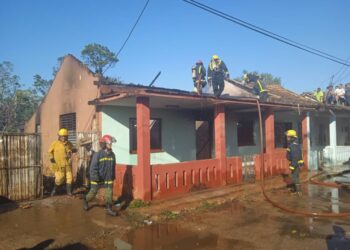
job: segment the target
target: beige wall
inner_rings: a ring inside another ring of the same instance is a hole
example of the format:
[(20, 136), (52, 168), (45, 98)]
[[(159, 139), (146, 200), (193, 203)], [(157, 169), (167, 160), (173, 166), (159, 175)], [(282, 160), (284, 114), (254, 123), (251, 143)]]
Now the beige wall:
[(99, 79), (74, 57), (68, 54), (64, 59), (64, 60), (49, 91), (37, 111), (25, 126), (25, 132), (35, 132), (35, 125), (39, 123), (41, 127), (42, 145), (42, 153), (44, 168), (44, 174), (49, 174), (48, 149), (52, 141), (57, 140), (57, 133), (59, 129), (59, 116), (63, 114), (72, 113), (76, 113), (76, 122), (77, 132), (81, 132), (92, 131), (93, 128), (96, 128), (96, 121), (94, 121), (95, 113), (95, 106), (91, 105), (88, 105), (88, 101), (95, 99), (98, 95), (98, 87), (93, 83)]

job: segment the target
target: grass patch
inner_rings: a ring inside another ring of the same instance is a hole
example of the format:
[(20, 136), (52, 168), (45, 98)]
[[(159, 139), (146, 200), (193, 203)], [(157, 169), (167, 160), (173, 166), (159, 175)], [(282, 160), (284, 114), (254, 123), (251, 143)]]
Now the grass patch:
[(206, 201), (203, 201), (201, 202), (199, 207), (196, 208), (199, 210), (209, 210), (214, 208), (218, 205), (215, 202), (211, 203), (205, 200)]
[(137, 199), (135, 200), (134, 200), (129, 204), (128, 208), (139, 208), (146, 207), (150, 206), (150, 203), (148, 202), (146, 202), (142, 200)]
[(175, 212), (168, 210), (166, 210), (162, 212), (161, 215), (164, 219), (175, 219), (179, 217), (180, 215), (180, 213), (179, 212)]

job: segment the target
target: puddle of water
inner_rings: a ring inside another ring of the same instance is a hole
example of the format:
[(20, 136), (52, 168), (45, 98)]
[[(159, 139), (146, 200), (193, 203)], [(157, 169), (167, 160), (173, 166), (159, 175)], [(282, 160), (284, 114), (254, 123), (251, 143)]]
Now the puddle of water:
[(69, 242), (76, 242), (89, 236), (98, 234), (105, 229), (115, 228), (115, 221), (111, 220), (105, 213), (104, 209), (96, 206), (87, 212), (83, 211), (81, 201), (67, 198), (64, 202), (60, 201), (65, 198), (52, 198), (41, 201), (38, 205), (34, 201), (32, 207), (25, 209), (20, 208), (0, 214), (0, 242), (4, 249), (15, 249), (23, 247), (32, 247), (39, 243), (44, 241), (49, 238), (54, 240), (53, 246), (62, 246), (62, 249), (83, 249), (81, 245), (68, 246), (63, 245)]
[(122, 240), (126, 242), (132, 246), (132, 249), (144, 250), (159, 249), (165, 250), (182, 249), (218, 249), (222, 250), (229, 249), (257, 249), (252, 243), (246, 241), (219, 237), (218, 235), (206, 232), (184, 230), (181, 226), (172, 224), (154, 224), (154, 225), (143, 227), (130, 232), (124, 236)]
[(307, 195), (309, 205), (316, 209), (326, 212), (340, 213), (341, 212), (350, 212), (350, 192), (344, 189), (332, 188), (322, 186), (314, 185), (308, 185), (308, 191)]

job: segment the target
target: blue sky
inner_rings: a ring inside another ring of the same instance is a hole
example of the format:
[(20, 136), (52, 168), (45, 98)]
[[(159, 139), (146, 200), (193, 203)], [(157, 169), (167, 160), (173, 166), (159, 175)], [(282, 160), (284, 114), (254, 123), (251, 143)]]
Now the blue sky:
[[(144, 84), (149, 84), (158, 72), (163, 71), (155, 86), (192, 90), (191, 67), (197, 59), (202, 59), (206, 66), (213, 54), (217, 54), (225, 61), (232, 77), (240, 76), (243, 70), (266, 72), (281, 77), (283, 86), (298, 93), (313, 90), (319, 86), (325, 88), (333, 74), (340, 72), (333, 78), (337, 82), (350, 82), (350, 69), (330, 61), (317, 57), (281, 43), (200, 10), (180, 0), (150, 0), (148, 7), (129, 41), (119, 57), (119, 61), (114, 68), (108, 70), (106, 74), (115, 77), (120, 77), (123, 81)], [(0, 61), (11, 61), (14, 65), (16, 74), (20, 76), (21, 82), (29, 86), (33, 81), (33, 75), (39, 74), (48, 79), (52, 77), (52, 69), (56, 64), (57, 58), (70, 53), (80, 59), (80, 52), (86, 44), (96, 42), (104, 45), (114, 52), (119, 50), (146, 1), (142, 0), (110, 0), (62, 0), (58, 1), (36, 0), (2, 0), (0, 11)], [(342, 0), (297, 0), (293, 1), (259, 0), (198, 0), (203, 3), (288, 38), (326, 52), (346, 60), (350, 58), (350, 40), (348, 11), (350, 7), (350, 1)]]

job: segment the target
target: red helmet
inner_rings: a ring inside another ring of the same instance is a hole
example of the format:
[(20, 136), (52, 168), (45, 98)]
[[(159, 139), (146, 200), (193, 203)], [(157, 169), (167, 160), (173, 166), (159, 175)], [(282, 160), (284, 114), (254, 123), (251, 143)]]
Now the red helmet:
[(101, 143), (104, 143), (111, 144), (115, 142), (116, 142), (116, 140), (113, 136), (109, 135), (105, 135), (103, 136), (99, 139), (100, 144)]

